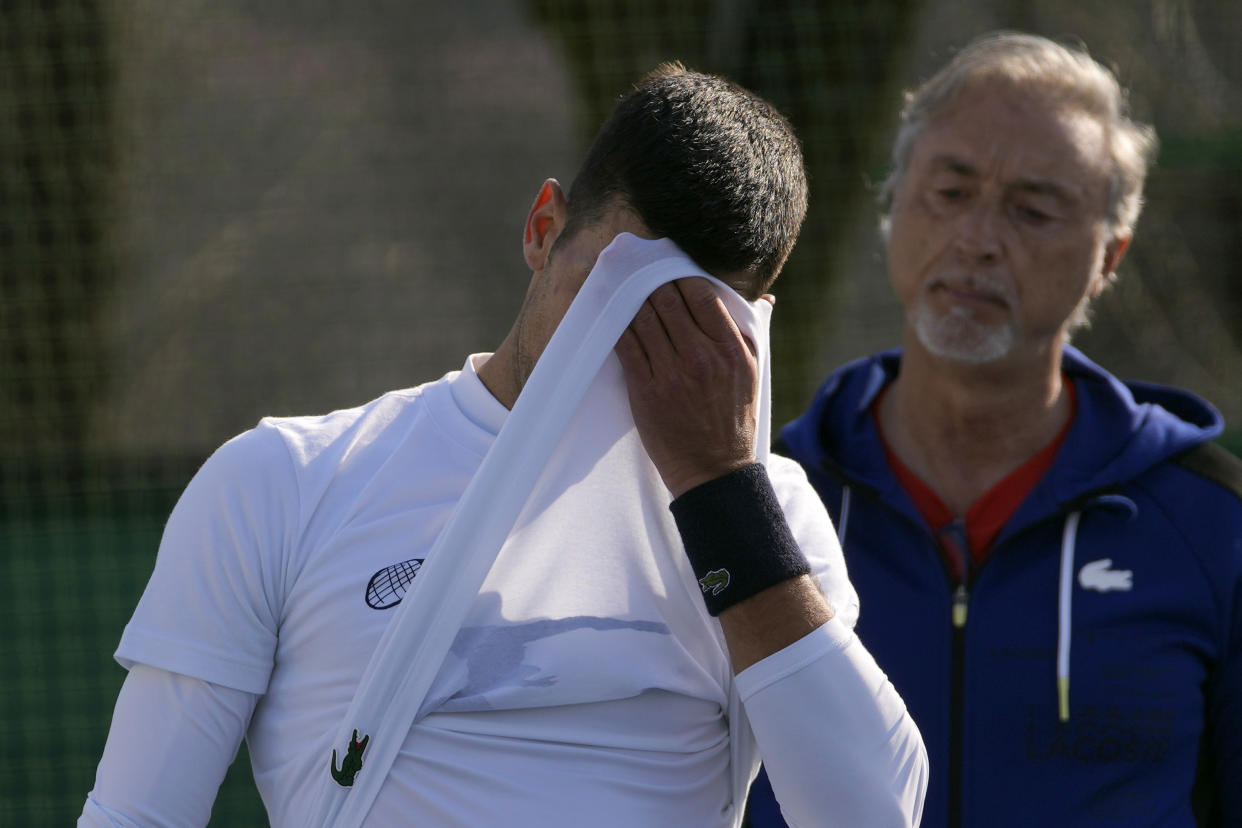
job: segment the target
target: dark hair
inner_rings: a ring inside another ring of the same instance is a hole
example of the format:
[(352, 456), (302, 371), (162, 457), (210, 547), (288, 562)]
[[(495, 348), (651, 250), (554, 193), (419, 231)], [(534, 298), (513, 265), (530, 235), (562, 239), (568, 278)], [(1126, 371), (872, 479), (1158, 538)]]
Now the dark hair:
[(769, 102), (723, 78), (687, 70), (679, 62), (660, 65), (623, 97), (597, 135), (567, 197), (570, 215), (564, 236), (600, 217), (605, 210), (620, 203), (635, 211), (652, 234), (671, 239), (702, 267), (714, 274), (746, 274), (745, 283), (732, 286), (752, 301), (768, 288), (779, 272), (795, 242), (806, 211), (807, 185), (800, 145), (787, 120)]

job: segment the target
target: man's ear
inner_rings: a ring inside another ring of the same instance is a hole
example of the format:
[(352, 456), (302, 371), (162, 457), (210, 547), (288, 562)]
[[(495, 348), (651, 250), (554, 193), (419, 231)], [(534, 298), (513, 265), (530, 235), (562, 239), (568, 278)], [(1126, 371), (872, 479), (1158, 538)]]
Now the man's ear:
[(542, 185), (529, 211), (524, 230), (523, 247), (524, 258), (532, 271), (538, 271), (544, 268), (553, 244), (563, 230), (568, 219), (567, 199), (559, 183), (554, 179), (549, 178)]
[(1114, 236), (1106, 246), (1101, 267), (1091, 291), (1092, 298), (1097, 296), (1116, 280), (1116, 271), (1130, 244), (1132, 237), (1127, 235), (1125, 236)]

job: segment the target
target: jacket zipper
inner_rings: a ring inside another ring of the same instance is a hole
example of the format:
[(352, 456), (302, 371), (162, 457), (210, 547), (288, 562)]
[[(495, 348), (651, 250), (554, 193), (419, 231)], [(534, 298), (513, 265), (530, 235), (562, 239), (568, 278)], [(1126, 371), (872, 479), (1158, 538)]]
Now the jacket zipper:
[[(977, 581), (981, 571), (998, 551), (1000, 544), (994, 544), (983, 564), (972, 570), (968, 568), (954, 589), (952, 597), (951, 616), (952, 636), (951, 640), (950, 713), (950, 749), (948, 823), (949, 828), (961, 828), (964, 774), (964, 704), (966, 627), (970, 594), (969, 584)], [(1062, 514), (1058, 513), (1026, 525), (1016, 530), (1005, 540), (1005, 544), (1011, 543), (1013, 539), (1033, 530), (1047, 521), (1057, 519)], [(938, 543), (933, 536), (933, 545)]]
[(951, 616), (952, 630), (951, 653), (949, 795), (948, 824), (951, 828), (960, 828), (962, 818), (961, 811), (962, 803), (964, 722), (965, 630), (969, 597), (968, 587), (964, 581), (958, 584), (953, 594)]
[[(965, 631), (970, 591), (964, 579), (953, 588), (951, 610), (950, 741), (948, 828), (961, 828), (964, 738)], [(914, 526), (929, 539), (934, 550), (939, 551), (939, 542), (923, 523), (912, 520), (902, 512), (884, 501), (877, 489), (855, 481), (844, 469), (837, 468), (821, 457), (818, 463), (821, 469), (837, 479), (841, 485), (853, 486), (858, 492), (868, 494), (886, 509)], [(1014, 539), (1035, 530), (1048, 521), (1063, 520), (1065, 515), (1101, 493), (1110, 491), (1112, 487), (1103, 487), (1061, 504), (1055, 512), (1023, 526), (1016, 530), (1005, 539), (1005, 545), (1012, 543)], [(996, 554), (1000, 544), (994, 544), (988, 555), (988, 560)], [(972, 572), (973, 579), (977, 580), (982, 569), (986, 562)]]

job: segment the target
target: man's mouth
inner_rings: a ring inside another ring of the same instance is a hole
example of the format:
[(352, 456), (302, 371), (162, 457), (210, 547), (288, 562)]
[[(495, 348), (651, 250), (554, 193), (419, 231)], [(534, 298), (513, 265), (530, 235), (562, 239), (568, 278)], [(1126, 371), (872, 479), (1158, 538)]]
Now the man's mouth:
[(955, 302), (970, 305), (978, 305), (1008, 309), (1011, 304), (1009, 293), (1001, 286), (972, 279), (965, 280), (951, 279), (935, 279), (930, 286), (930, 293), (942, 293)]

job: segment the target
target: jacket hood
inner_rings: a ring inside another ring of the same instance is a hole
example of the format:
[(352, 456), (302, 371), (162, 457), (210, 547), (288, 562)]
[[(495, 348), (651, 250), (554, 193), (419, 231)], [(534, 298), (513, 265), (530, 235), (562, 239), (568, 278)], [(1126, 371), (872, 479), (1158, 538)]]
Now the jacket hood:
[[(1065, 504), (1115, 487), (1163, 461), (1220, 435), (1224, 419), (1208, 402), (1188, 392), (1167, 386), (1118, 380), (1071, 346), (1064, 346), (1062, 372), (1075, 383), (1078, 411), (1053, 466), (1014, 517), (1018, 525), (1062, 509)], [(901, 351), (893, 349), (850, 363), (833, 373), (819, 390), (807, 412), (781, 429), (781, 437), (792, 455), (806, 466), (823, 469), (850, 485), (866, 487), (887, 498), (905, 501), (887, 464), (870, 407), (878, 392), (899, 372)]]

